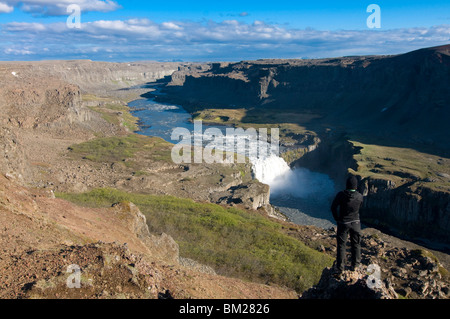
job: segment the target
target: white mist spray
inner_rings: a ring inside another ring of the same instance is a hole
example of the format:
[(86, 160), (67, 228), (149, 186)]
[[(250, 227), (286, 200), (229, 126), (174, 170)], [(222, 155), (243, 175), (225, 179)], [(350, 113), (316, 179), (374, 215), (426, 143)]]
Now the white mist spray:
[(255, 176), (260, 182), (267, 184), (272, 187), (276, 185), (280, 179), (289, 174), (291, 170), (287, 163), (286, 163), (284, 159), (272, 153), (270, 156), (263, 158), (250, 158)]

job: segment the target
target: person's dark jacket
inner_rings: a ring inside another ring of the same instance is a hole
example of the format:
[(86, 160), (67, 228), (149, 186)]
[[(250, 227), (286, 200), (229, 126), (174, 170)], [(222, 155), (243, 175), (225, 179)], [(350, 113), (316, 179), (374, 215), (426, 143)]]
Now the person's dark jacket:
[(346, 190), (338, 193), (332, 203), (331, 210), (334, 218), (336, 222), (347, 223), (355, 221), (359, 221), (359, 211), (362, 205), (363, 201), (363, 196), (359, 192), (350, 190)]

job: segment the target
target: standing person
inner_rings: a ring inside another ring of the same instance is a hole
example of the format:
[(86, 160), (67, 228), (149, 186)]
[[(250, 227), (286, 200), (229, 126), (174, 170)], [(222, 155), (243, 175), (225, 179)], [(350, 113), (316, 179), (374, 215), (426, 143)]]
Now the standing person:
[(331, 210), (334, 218), (337, 223), (337, 250), (336, 269), (338, 273), (344, 272), (346, 255), (346, 244), (349, 232), (350, 233), (351, 249), (352, 260), (351, 261), (352, 271), (359, 267), (361, 260), (361, 248), (360, 244), (361, 236), (361, 229), (359, 211), (363, 202), (363, 197), (357, 190), (358, 182), (355, 176), (351, 176), (347, 179), (346, 186), (346, 190), (339, 192), (332, 203)]

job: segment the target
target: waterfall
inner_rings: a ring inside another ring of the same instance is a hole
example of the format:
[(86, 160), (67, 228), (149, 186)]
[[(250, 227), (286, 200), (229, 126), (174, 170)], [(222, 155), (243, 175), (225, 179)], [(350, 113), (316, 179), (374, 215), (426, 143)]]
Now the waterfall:
[(256, 178), (261, 182), (267, 184), (272, 187), (276, 186), (277, 179), (279, 179), (284, 175), (288, 174), (291, 170), (287, 163), (286, 163), (284, 159), (272, 153), (269, 157), (263, 158), (251, 158), (250, 160), (252, 163), (254, 173)]
[(270, 185), (272, 196), (279, 197), (309, 198), (319, 201), (327, 201), (326, 199), (334, 194), (334, 184), (331, 179), (327, 175), (310, 171), (304, 168), (297, 168), (291, 169), (284, 159), (272, 153), (269, 156), (260, 158), (256, 157), (250, 157), (250, 159), (255, 177), (261, 182)]

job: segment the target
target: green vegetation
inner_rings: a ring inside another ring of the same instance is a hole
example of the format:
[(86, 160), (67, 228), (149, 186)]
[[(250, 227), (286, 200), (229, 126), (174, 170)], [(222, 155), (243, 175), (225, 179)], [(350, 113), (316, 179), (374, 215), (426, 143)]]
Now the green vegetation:
[(129, 107), (124, 105), (118, 104), (107, 104), (102, 106), (90, 107), (89, 108), (97, 113), (101, 114), (102, 118), (109, 123), (120, 126), (121, 124), (125, 127), (130, 131), (137, 131), (139, 128), (137, 124), (138, 118), (134, 117), (130, 112)]
[(94, 101), (97, 102), (101, 102), (104, 104), (116, 104), (118, 101), (122, 103), (127, 104), (131, 102), (132, 101), (142, 98), (140, 92), (136, 92), (131, 90), (132, 91), (126, 92), (129, 94), (122, 94), (113, 98), (111, 97), (102, 97), (92, 94), (83, 94), (82, 96), (82, 100), (86, 102), (90, 102)]
[(324, 267), (331, 266), (333, 260), (330, 256), (311, 249), (298, 240), (283, 233), (281, 225), (257, 213), (208, 203), (200, 203), (187, 199), (182, 199), (174, 197), (137, 194), (132, 194), (112, 189), (99, 189), (83, 194), (57, 194), (58, 197), (86, 206), (94, 207), (109, 206), (115, 202), (128, 201), (135, 203), (145, 215), (151, 232), (157, 233), (164, 232), (172, 236), (179, 243), (181, 255), (211, 266), (221, 274), (264, 283), (269, 282), (293, 288), (300, 292), (317, 283)]
[(286, 151), (281, 154), (281, 156), (287, 163), (291, 163), (305, 155), (307, 153), (307, 149), (305, 148), (294, 148), (294, 149)]
[(109, 102), (113, 101), (112, 98), (106, 97), (101, 97), (91, 94), (83, 94), (82, 96), (82, 100), (86, 102), (94, 101), (99, 102)]
[(414, 188), (421, 187), (427, 187), (435, 190), (450, 191), (450, 159), (420, 152), (413, 149), (364, 144), (355, 141), (351, 141), (354, 146), (360, 149), (360, 153), (353, 156), (359, 165), (356, 173), (363, 177), (369, 177), (394, 181), (397, 187), (409, 182), (414, 182)]
[(111, 98), (105, 97), (99, 97), (95, 95), (90, 94), (86, 94), (81, 97), (84, 102), (97, 102), (99, 106), (88, 106), (88, 108), (95, 112), (99, 113), (106, 122), (119, 126), (122, 125), (132, 132), (138, 130), (139, 128), (137, 124), (138, 118), (133, 116), (130, 112), (130, 108), (126, 104), (130, 101), (127, 99), (123, 99), (118, 101)]
[(94, 139), (83, 143), (71, 146), (69, 155), (74, 158), (81, 158), (96, 162), (107, 162), (111, 163), (118, 162), (122, 162), (134, 157), (137, 152), (144, 152), (145, 156), (149, 157), (156, 161), (171, 161), (171, 150), (172, 144), (169, 143), (160, 138), (154, 137), (148, 137), (136, 134), (127, 134), (129, 135)]
[[(429, 258), (434, 262), (439, 264), (439, 260), (434, 254), (427, 250), (421, 248), (419, 249), (412, 250), (412, 254), (413, 254), (418, 257), (425, 257)], [(450, 276), (450, 275), (447, 269), (446, 269), (440, 265), (439, 266), (438, 270), (443, 279), (445, 280), (449, 280)]]
[[(83, 143), (70, 146), (68, 154), (69, 158), (76, 160), (84, 160), (92, 162), (92, 164), (101, 163), (117, 163), (129, 169), (129, 173), (134, 176), (145, 176), (149, 174), (148, 168), (157, 165), (173, 164), (172, 157), (172, 152), (173, 144), (169, 143), (158, 137), (149, 137), (132, 133), (124, 136), (120, 136), (97, 138)], [(183, 182), (190, 182), (201, 183), (203, 186), (208, 185), (219, 185), (235, 180), (235, 176), (241, 176), (243, 183), (252, 180), (251, 167), (247, 164), (234, 164), (230, 165), (214, 164), (207, 164), (211, 167), (214, 167), (214, 173), (196, 176), (184, 177)], [(178, 178), (174, 175), (174, 180)]]

